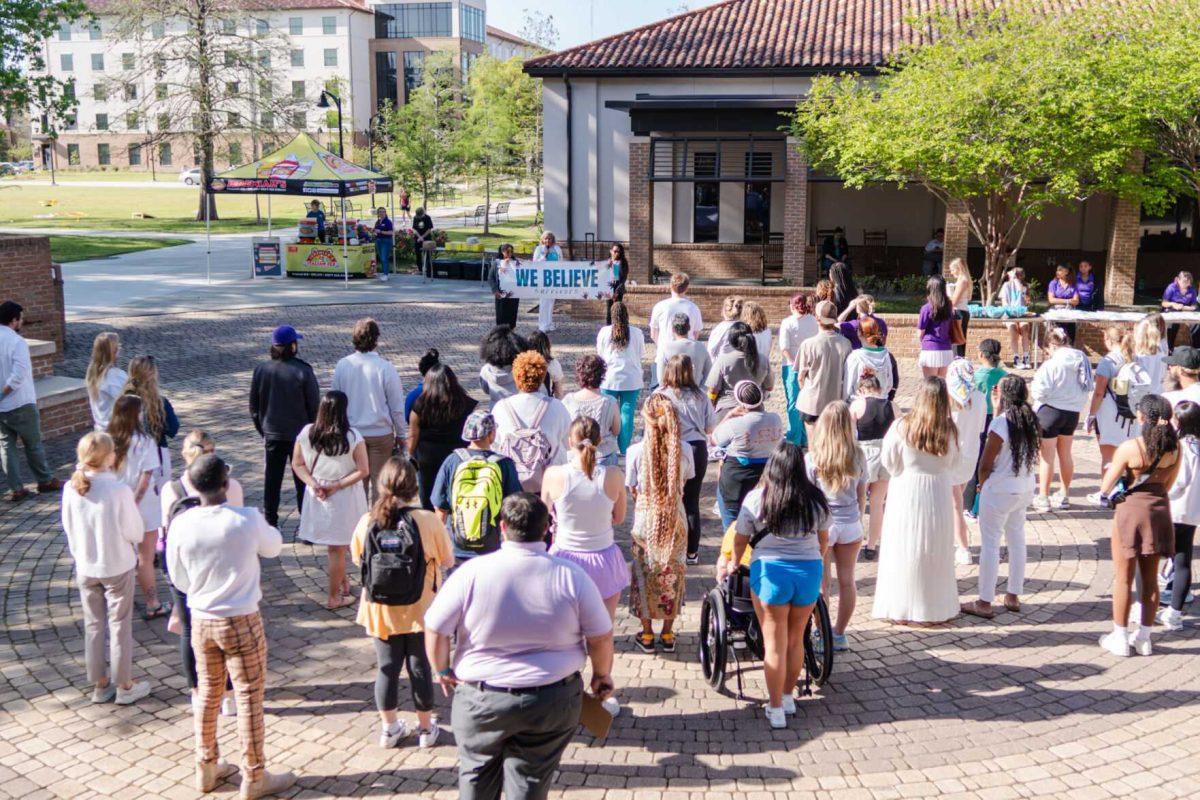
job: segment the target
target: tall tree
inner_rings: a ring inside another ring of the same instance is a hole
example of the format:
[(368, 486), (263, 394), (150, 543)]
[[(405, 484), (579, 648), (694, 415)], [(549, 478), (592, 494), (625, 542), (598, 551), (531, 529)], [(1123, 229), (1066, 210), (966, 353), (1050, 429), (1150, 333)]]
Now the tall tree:
[(522, 38), (547, 50), (555, 50), (559, 39), (559, 31), (552, 15), (535, 9), (524, 9), (523, 22), (519, 34)]
[[(473, 64), (469, 76), (467, 105), (458, 152), (470, 171), (476, 172), (484, 178), (485, 202), (490, 208), (493, 182), (497, 176), (512, 173), (518, 161), (520, 120), (516, 95), (523, 76), (520, 59), (501, 61), (485, 55)], [(484, 234), (491, 232), (488, 215), (484, 216)]]
[[(1130, 104), (1106, 102), (1119, 87), (1102, 85), (1114, 77), (1097, 67), (1107, 54), (1107, 39), (1093, 35), (1095, 18), (1085, 20), (1064, 9), (1057, 17), (1016, 0), (995, 11), (983, 6), (968, 8), (962, 17), (940, 16), (927, 20), (935, 41), (900, 53), (871, 84), (853, 76), (818, 78), (797, 111), (792, 127), (813, 165), (842, 177), (848, 187), (861, 188), (871, 182), (921, 186), (948, 205), (957, 200), (966, 203), (968, 226), (985, 251), (984, 296), (989, 301), (996, 296), (1006, 264), (1021, 248), (1030, 222), (1051, 207), (1070, 205), (1099, 192), (1113, 192), (1157, 206), (1167, 197), (1151, 175), (1127, 167), (1151, 144)], [(1106, 14), (1104, 7), (1085, 4), (1074, 14)]]
[(525, 74), (518, 59), (512, 59), (518, 65), (512, 85), (512, 106), (517, 119), (515, 138), (518, 156), (524, 164), (524, 177), (534, 184), (536, 209), (540, 216), (542, 210), (544, 117), (541, 79)]
[(60, 80), (46, 73), (44, 41), (56, 34), (62, 25), (72, 23), (89, 15), (84, 0), (3, 0), (0, 4), (0, 112), (0, 116), (10, 118), (31, 108), (56, 118), (67, 114), (76, 106), (72, 80)]
[[(214, 174), (218, 144), (226, 143), (232, 157), (247, 139), (257, 151), (259, 138), (306, 126), (300, 112), (316, 100), (281, 88), (284, 66), (290, 57), (290, 40), (284, 31), (272, 29), (266, 16), (259, 17), (236, 0), (120, 0), (112, 7), (114, 39), (128, 43), (135, 51), (132, 65), (122, 64), (122, 73), (108, 82), (110, 90), (121, 92), (137, 126), (131, 129), (174, 133), (190, 140), (199, 157), (202, 175), (197, 221), (207, 216), (217, 220), (215, 196), (205, 193), (206, 179)], [(162, 140), (161, 135), (146, 138)]]
[(432, 53), (425, 61), (420, 83), (412, 92), (406, 104), (383, 111), (384, 123), (382, 127), (386, 144), (380, 159), (387, 170), (402, 186), (414, 183), (419, 186), (423, 204), (428, 207), (432, 196), (446, 186), (454, 168), (462, 119), (462, 87), (455, 75), (450, 53)]

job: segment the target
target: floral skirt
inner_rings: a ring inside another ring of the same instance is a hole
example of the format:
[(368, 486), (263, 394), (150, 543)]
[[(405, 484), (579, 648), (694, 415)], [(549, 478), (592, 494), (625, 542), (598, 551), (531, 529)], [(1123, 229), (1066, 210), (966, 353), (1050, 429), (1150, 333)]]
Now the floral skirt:
[(673, 558), (664, 566), (651, 567), (647, 564), (643, 547), (635, 539), (631, 545), (632, 565), (630, 591), (630, 613), (637, 618), (661, 620), (675, 618), (683, 607), (686, 571), (682, 548), (678, 548), (678, 558)]

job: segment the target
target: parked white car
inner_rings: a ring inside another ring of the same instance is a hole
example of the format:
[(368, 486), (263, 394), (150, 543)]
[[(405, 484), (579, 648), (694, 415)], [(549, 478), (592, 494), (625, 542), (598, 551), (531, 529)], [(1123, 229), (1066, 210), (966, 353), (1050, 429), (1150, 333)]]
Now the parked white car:
[(185, 184), (191, 186), (200, 184), (201, 180), (201, 169), (197, 167), (181, 171), (178, 179)]

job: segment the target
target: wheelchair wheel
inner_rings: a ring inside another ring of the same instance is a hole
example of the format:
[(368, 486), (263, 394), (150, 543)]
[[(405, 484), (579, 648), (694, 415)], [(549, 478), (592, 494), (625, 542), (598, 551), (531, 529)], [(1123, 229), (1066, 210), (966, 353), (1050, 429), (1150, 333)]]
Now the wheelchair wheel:
[(699, 655), (704, 676), (711, 686), (719, 689), (724, 683), (728, 652), (728, 627), (724, 596), (719, 587), (713, 589), (705, 596), (701, 610), (699, 637)]
[(834, 658), (832, 626), (827, 604), (822, 594), (818, 599), (806, 628), (805, 637), (805, 663), (809, 678), (818, 687), (826, 683), (832, 671)]

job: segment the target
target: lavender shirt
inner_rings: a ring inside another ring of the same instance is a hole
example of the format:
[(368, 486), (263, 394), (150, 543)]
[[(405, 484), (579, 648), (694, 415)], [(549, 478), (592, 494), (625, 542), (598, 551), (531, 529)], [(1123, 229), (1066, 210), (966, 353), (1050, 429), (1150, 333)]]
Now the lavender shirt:
[[(860, 336), (862, 317), (856, 317), (856, 318), (839, 324), (839, 329), (843, 336), (849, 340), (853, 349), (858, 349), (863, 346)], [(868, 315), (877, 323), (880, 334), (886, 343), (888, 333), (887, 324), (881, 317), (874, 315)]]
[(1048, 296), (1057, 299), (1069, 300), (1076, 296), (1076, 288), (1074, 284), (1070, 283), (1064, 285), (1056, 278), (1050, 282), (1048, 289)]
[(1079, 301), (1077, 308), (1080, 310), (1096, 310), (1095, 303), (1096, 286), (1094, 273), (1088, 275), (1088, 279), (1084, 280), (1081, 274), (1077, 274), (1074, 287)]
[(1177, 282), (1172, 281), (1167, 287), (1163, 295), (1163, 301), (1175, 303), (1187, 306), (1192, 306), (1197, 304), (1197, 291), (1195, 286), (1190, 286), (1185, 292), (1180, 290)]
[(612, 630), (611, 620), (593, 580), (576, 564), (548, 555), (545, 544), (504, 541), (498, 551), (466, 561), (450, 576), (425, 614), (424, 627), (445, 636), (457, 636), (453, 665), (457, 677), (464, 682), (485, 682), (503, 688), (535, 687), (555, 683), (582, 669), (586, 658), (585, 638), (603, 635)]
[(950, 337), (951, 316), (941, 322), (933, 322), (931, 306), (927, 303), (920, 308), (918, 326), (922, 334), (921, 339), (921, 351), (944, 351), (952, 349)]

